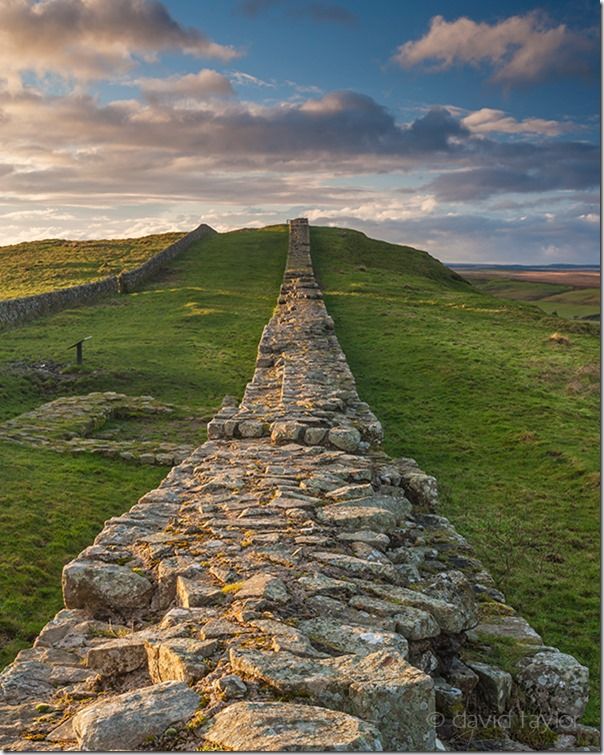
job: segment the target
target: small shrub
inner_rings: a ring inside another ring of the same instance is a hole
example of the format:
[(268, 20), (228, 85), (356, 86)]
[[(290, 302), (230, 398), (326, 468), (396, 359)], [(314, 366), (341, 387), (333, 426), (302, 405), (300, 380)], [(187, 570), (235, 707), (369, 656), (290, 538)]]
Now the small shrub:
[(548, 340), (550, 343), (568, 347), (571, 345), (570, 339), (566, 336), (556, 331), (549, 336)]

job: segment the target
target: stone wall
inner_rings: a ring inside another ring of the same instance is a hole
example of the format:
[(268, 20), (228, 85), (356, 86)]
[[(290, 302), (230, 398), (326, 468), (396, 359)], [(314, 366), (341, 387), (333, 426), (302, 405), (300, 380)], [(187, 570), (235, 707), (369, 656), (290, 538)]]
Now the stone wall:
[[(544, 645), (538, 634), (510, 607), (468, 545), (446, 518), (438, 515), (437, 482), (408, 458), (391, 459), (380, 449), (381, 425), (359, 396), (312, 271), (306, 220), (290, 222), (290, 251), (278, 305), (262, 336), (255, 373), (239, 406), (227, 401), (209, 427), (211, 437), (125, 514), (109, 520), (93, 544), (63, 568), (64, 608), (0, 676), (0, 745), (12, 749), (68, 750), (343, 750), (526, 749), (517, 713), (543, 716), (543, 737), (562, 750), (595, 733), (577, 725), (587, 700), (587, 670), (572, 657)], [(513, 660), (507, 668), (498, 668), (494, 660), (502, 642)], [(482, 728), (467, 722), (466, 715), (481, 715)]]
[(205, 223), (201, 225), (172, 244), (151, 257), (144, 263), (137, 268), (122, 272), (118, 277), (120, 291), (127, 293), (134, 291), (153, 276), (169, 262), (190, 246), (190, 244), (217, 232)]
[(0, 301), (0, 329), (15, 326), (35, 318), (57, 312), (67, 308), (95, 303), (104, 297), (131, 292), (153, 276), (167, 263), (187, 248), (191, 243), (216, 232), (205, 223), (200, 226), (184, 236), (172, 245), (154, 255), (142, 265), (132, 270), (123, 272), (117, 276), (111, 276), (86, 284), (61, 289), (41, 294), (4, 300)]
[(119, 294), (118, 280), (116, 276), (110, 276), (98, 281), (48, 292), (36, 295), (5, 300), (0, 301), (0, 328), (11, 327), (33, 319), (60, 311), (66, 308), (94, 303), (103, 298)]

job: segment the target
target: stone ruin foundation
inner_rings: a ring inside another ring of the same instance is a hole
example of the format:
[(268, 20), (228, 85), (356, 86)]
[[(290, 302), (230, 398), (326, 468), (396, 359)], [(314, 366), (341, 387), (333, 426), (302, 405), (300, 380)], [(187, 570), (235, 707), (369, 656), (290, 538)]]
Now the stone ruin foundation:
[[(437, 482), (408, 458), (391, 459), (380, 448), (382, 426), (358, 393), (313, 273), (307, 220), (290, 220), (289, 255), (276, 311), (261, 337), (255, 373), (240, 404), (229, 398), (208, 426), (208, 439), (124, 515), (110, 519), (93, 544), (63, 568), (64, 607), (0, 676), (0, 746), (8, 750), (284, 750), (416, 751), (483, 749), (528, 750), (526, 730), (538, 720), (544, 746), (561, 750), (597, 744), (597, 732), (577, 723), (587, 702), (588, 671), (571, 656), (544, 645), (540, 637), (507, 603), (464, 539), (438, 511)], [(510, 651), (512, 666), (500, 669), (491, 660), (502, 645)]]

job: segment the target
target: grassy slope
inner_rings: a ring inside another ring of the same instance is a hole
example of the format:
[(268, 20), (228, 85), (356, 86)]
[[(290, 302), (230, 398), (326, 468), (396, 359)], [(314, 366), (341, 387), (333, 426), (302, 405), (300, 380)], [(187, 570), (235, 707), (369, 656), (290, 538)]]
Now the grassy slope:
[(181, 237), (183, 233), (167, 233), (132, 239), (72, 241), (53, 239), (23, 243), (0, 247), (0, 269), (3, 273), (0, 288), (0, 299), (36, 294), (88, 282), (138, 266), (151, 256)]
[[(0, 340), (0, 420), (17, 414), (68, 391), (77, 394), (95, 390), (118, 390), (135, 395), (150, 394), (165, 401), (183, 404), (204, 412), (217, 407), (226, 393), (240, 395), (253, 370), (258, 340), (276, 299), (287, 248), (285, 227), (262, 231), (245, 231), (225, 234), (198, 243), (173, 264), (165, 276), (141, 292), (93, 306), (70, 310), (3, 334)], [(156, 485), (166, 471), (92, 457), (72, 457), (0, 443), (0, 552), (9, 556), (0, 561), (0, 665), (10, 660), (18, 649), (28, 644), (39, 629), (61, 606), (60, 577), (62, 565), (90, 543), (106, 518), (126, 511), (142, 493)], [(65, 348), (81, 335), (93, 334), (85, 352), (85, 369), (67, 389), (14, 371), (6, 365), (17, 360), (70, 362), (74, 355)]]
[(538, 301), (537, 303), (542, 309), (550, 314), (555, 313), (560, 316), (570, 318), (587, 316), (599, 313), (601, 309), (600, 292), (599, 288), (582, 288), (549, 296)]
[[(313, 257), (339, 337), (363, 395), (386, 426), (386, 448), (391, 454), (411, 456), (440, 479), (444, 511), (469, 538), (511, 601), (542, 634), (546, 642), (577, 655), (591, 669), (593, 692), (587, 720), (598, 720), (599, 656), (599, 475), (598, 337), (589, 332), (567, 332), (584, 326), (542, 316), (536, 308), (492, 298), (451, 277), (450, 272), (421, 252), (371, 240), (358, 233), (325, 228), (312, 230)], [(569, 333), (571, 347), (552, 344), (547, 339), (554, 330)]]

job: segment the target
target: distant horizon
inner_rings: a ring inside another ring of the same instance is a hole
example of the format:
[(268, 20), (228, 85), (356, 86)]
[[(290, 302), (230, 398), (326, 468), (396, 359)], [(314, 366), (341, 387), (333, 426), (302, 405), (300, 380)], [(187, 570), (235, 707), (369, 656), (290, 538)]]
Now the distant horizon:
[(0, 245), (45, 238), (124, 238), (196, 226), (199, 216), (218, 230), (266, 225), (303, 214), (314, 224), (350, 226), (376, 237), (429, 250), (434, 256), (474, 263), (488, 257), (496, 264), (597, 264), (600, 247), (600, 6), (592, 0), (547, 0), (546, 9), (536, 0), (467, 0), (397, 3), (386, 0), (122, 0), (17, 0), (0, 4), (0, 177)]

